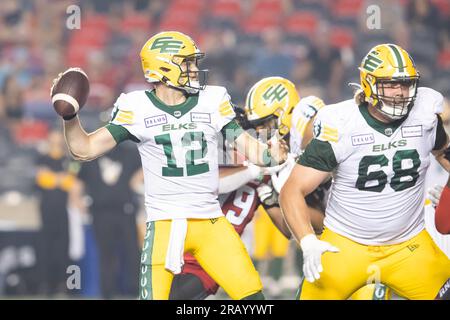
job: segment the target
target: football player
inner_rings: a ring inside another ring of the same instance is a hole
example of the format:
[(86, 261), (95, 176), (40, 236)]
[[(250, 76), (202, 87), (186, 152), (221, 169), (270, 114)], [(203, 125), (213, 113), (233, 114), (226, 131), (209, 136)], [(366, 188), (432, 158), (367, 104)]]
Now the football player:
[[(372, 48), (362, 61), (360, 68), (362, 95), (356, 95), (357, 99), (326, 106), (319, 111), (314, 124), (314, 138), (300, 157), (279, 196), (285, 219), (293, 235), (303, 250), (305, 280), (301, 285), (299, 299), (346, 299), (357, 289), (367, 282), (368, 276), (386, 285), (407, 299), (432, 299), (437, 297), (440, 289), (450, 276), (450, 261), (436, 245), (424, 229), (423, 206), (425, 198), (424, 181), (431, 152), (442, 163), (448, 165), (443, 156), (448, 140), (439, 115), (442, 109), (443, 95), (432, 89), (418, 86), (419, 74), (412, 59), (404, 49), (395, 44), (381, 44)], [(333, 179), (324, 222), (325, 228), (319, 240), (316, 236), (311, 225), (304, 197), (314, 190), (331, 172)]]
[(224, 135), (232, 144), (252, 162), (261, 166), (282, 163), (286, 158), (286, 149), (282, 143), (263, 144), (244, 132), (234, 119), (235, 115), (227, 90), (223, 87), (206, 85), (207, 70), (200, 70), (197, 63), (204, 55), (189, 36), (179, 32), (169, 32), (157, 33), (145, 43), (140, 53), (145, 79), (153, 85), (149, 90), (142, 90), (120, 95), (115, 104), (110, 123), (89, 135), (84, 131), (76, 114), (64, 120), (64, 132), (70, 152), (76, 159), (86, 161), (96, 158), (107, 152), (124, 140), (136, 141), (141, 157), (144, 174), (147, 227), (141, 258), (140, 299), (168, 299), (173, 276), (181, 271), (184, 251), (192, 253), (202, 267), (226, 292), (233, 299), (263, 298), (261, 281), (240, 238), (223, 215), (217, 198), (218, 184), (218, 165), (217, 146), (220, 134)]
[[(219, 200), (223, 214), (233, 226), (238, 234), (241, 235), (246, 227), (253, 219), (256, 209), (261, 205), (265, 208), (272, 221), (286, 238), (290, 238), (290, 233), (279, 209), (263, 203), (259, 200), (257, 188), (260, 183), (257, 178), (234, 190), (229, 192), (219, 194)], [(216, 294), (219, 286), (201, 267), (192, 254), (186, 253), (184, 258), (185, 262), (182, 273), (175, 276), (172, 285), (170, 296), (170, 300), (198, 300), (207, 298), (210, 295)], [(220, 167), (221, 175), (226, 176), (229, 169), (233, 168), (241, 171), (246, 170), (245, 166), (240, 165), (239, 167), (227, 166)], [(220, 179), (219, 185), (223, 183), (223, 178)], [(254, 169), (260, 171), (259, 167)]]

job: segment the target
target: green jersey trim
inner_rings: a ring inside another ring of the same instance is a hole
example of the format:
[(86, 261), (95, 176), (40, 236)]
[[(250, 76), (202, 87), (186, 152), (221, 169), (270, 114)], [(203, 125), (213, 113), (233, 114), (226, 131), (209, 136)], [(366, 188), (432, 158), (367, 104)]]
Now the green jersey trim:
[[(228, 138), (232, 138), (232, 141), (235, 141), (244, 131), (244, 130), (234, 118), (232, 121), (231, 121), (222, 128), (221, 131), (222, 134), (224, 139)], [(230, 135), (227, 135), (227, 132), (231, 132), (234, 134)]]
[(303, 153), (296, 162), (304, 166), (311, 167), (318, 170), (323, 171), (330, 172), (334, 170), (337, 166), (337, 161), (334, 152), (330, 143), (326, 141), (322, 141), (317, 139), (313, 139), (308, 145)]
[(386, 136), (391, 136), (396, 129), (406, 120), (406, 117), (403, 118), (390, 123), (385, 123), (380, 121), (376, 119), (371, 115), (370, 114), (368, 110), (368, 103), (364, 103), (359, 106), (359, 109), (364, 119), (366, 120), (367, 124), (375, 130)]
[(186, 101), (180, 104), (171, 106), (167, 105), (158, 98), (155, 93), (155, 89), (151, 91), (145, 91), (146, 95), (157, 108), (173, 116), (178, 119), (180, 118), (191, 110), (196, 106), (198, 102), (199, 96), (198, 94), (190, 95), (187, 97)]
[(117, 144), (127, 140), (131, 140), (137, 143), (141, 142), (140, 141), (140, 140), (130, 133), (127, 129), (120, 125), (112, 124), (107, 124), (105, 127), (111, 134), (115, 140)]

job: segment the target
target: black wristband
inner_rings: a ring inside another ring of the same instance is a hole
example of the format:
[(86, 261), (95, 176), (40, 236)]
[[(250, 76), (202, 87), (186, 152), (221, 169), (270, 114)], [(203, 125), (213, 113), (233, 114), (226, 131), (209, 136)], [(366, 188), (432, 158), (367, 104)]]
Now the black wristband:
[(66, 122), (67, 121), (71, 120), (77, 116), (77, 113), (74, 114), (69, 116), (63, 116), (63, 118)]

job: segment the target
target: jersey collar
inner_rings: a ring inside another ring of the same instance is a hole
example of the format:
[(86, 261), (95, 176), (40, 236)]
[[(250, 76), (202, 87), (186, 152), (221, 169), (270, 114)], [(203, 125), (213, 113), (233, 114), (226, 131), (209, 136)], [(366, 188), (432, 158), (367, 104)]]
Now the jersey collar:
[(396, 130), (406, 119), (406, 117), (403, 118), (390, 123), (385, 123), (376, 119), (371, 115), (370, 114), (368, 110), (368, 104), (367, 102), (359, 105), (359, 110), (361, 114), (366, 121), (368, 125), (377, 131), (386, 136), (391, 136)]
[(178, 119), (188, 112), (197, 105), (199, 96), (198, 94), (189, 95), (186, 100), (186, 101), (180, 104), (171, 106), (167, 105), (158, 98), (155, 93), (155, 89), (151, 91), (145, 91), (146, 95), (150, 99), (154, 106)]

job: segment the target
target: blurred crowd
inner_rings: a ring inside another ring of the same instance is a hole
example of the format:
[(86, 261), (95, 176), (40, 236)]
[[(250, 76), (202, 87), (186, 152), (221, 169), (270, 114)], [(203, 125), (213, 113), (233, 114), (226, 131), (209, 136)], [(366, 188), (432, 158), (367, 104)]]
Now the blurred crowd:
[[(61, 124), (53, 110), (49, 96), (52, 80), (62, 71), (71, 66), (81, 66), (89, 76), (91, 89), (87, 105), (81, 112), (85, 127), (93, 129), (108, 120), (109, 110), (120, 93), (147, 87), (141, 69), (139, 55), (141, 47), (150, 36), (162, 30), (179, 30), (192, 36), (206, 56), (202, 65), (210, 70), (208, 83), (226, 86), (236, 104), (243, 106), (246, 93), (253, 84), (262, 77), (278, 75), (291, 79), (299, 89), (301, 96), (314, 94), (323, 98), (326, 103), (332, 103), (352, 96), (346, 83), (359, 81), (358, 65), (365, 54), (374, 44), (391, 42), (401, 45), (413, 56), (421, 75), (421, 84), (438, 90), (448, 97), (450, 92), (450, 0), (382, 0), (376, 1), (354, 0), (124, 0), (58, 0), (1, 0), (0, 9), (0, 195), (13, 191), (28, 196), (36, 194), (36, 173), (40, 156), (48, 150), (47, 139), (52, 128)], [(79, 6), (81, 15), (79, 28), (73, 28), (66, 22), (76, 14), (71, 5)], [(371, 24), (372, 19), (379, 19), (379, 29), (372, 29)], [(379, 11), (368, 10), (369, 5), (376, 5)]]

